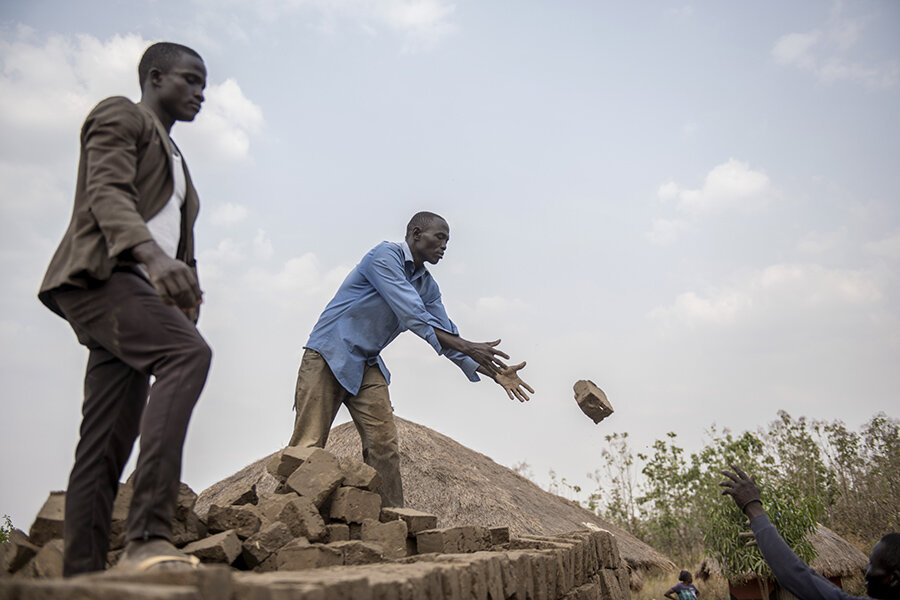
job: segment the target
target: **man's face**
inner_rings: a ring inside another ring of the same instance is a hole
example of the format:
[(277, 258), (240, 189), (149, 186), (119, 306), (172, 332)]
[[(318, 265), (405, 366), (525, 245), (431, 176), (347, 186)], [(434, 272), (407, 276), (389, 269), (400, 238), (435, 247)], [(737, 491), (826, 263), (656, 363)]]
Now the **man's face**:
[(203, 92), (206, 84), (206, 70), (203, 62), (200, 58), (183, 52), (180, 57), (168, 72), (164, 73), (156, 72), (153, 76), (154, 85), (157, 86), (157, 95), (160, 107), (175, 121), (192, 121), (199, 111), (204, 100)]
[(873, 549), (867, 567), (865, 576), (867, 593), (870, 597), (885, 600), (900, 600), (900, 575), (887, 564), (885, 548), (883, 543), (879, 542)]
[(423, 230), (416, 229), (413, 236), (413, 242), (410, 249), (417, 263), (422, 263), (427, 262), (435, 265), (443, 256), (450, 238), (449, 229), (449, 225), (442, 219), (435, 219)]

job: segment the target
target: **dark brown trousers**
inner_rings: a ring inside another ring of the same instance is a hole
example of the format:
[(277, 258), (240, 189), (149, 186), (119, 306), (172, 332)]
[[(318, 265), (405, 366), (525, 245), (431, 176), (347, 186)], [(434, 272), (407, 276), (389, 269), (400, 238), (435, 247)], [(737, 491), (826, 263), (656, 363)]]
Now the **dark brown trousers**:
[[(183, 445), (190, 416), (205, 382), (211, 358), (210, 349), (190, 320), (178, 309), (163, 302), (151, 284), (137, 274), (119, 270), (99, 288), (58, 291), (53, 296), (79, 339), (90, 351), (86, 370), (80, 436), (66, 494), (64, 569), (65, 576), (105, 569), (107, 556), (112, 508), (120, 477), (136, 438), (140, 433), (140, 451), (134, 475), (134, 493), (127, 522), (126, 541), (156, 537), (171, 539), (171, 526), (180, 480)], [(151, 388), (150, 376), (156, 377)]]

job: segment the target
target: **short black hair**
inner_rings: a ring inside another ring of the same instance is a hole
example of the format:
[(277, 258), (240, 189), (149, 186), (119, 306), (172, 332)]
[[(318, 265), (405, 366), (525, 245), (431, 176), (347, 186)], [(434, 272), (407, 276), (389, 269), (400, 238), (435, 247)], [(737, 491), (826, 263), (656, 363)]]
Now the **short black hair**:
[(678, 580), (683, 582), (693, 578), (690, 572), (686, 570), (682, 570), (679, 575)]
[(142, 90), (145, 82), (152, 68), (157, 68), (164, 73), (168, 72), (183, 54), (188, 54), (196, 57), (202, 60), (202, 57), (194, 50), (186, 46), (180, 44), (169, 42), (158, 42), (147, 48), (142, 57), (138, 66), (139, 84)]
[(888, 533), (881, 538), (879, 543), (883, 545), (883, 549), (886, 566), (891, 570), (900, 570), (900, 533)]
[(447, 221), (442, 217), (434, 213), (426, 211), (422, 211), (417, 213), (412, 217), (407, 226), (407, 235), (411, 234), (415, 228), (419, 227), (420, 230), (424, 230), (430, 226), (435, 220)]

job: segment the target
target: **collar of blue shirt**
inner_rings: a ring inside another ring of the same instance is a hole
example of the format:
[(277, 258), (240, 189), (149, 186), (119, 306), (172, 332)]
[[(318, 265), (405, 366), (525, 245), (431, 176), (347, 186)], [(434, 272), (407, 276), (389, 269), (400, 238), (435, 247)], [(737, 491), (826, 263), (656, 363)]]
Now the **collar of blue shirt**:
[(419, 278), (428, 272), (425, 266), (423, 265), (416, 270), (413, 256), (407, 242), (404, 240), (401, 244), (404, 256), (406, 269), (411, 281)]

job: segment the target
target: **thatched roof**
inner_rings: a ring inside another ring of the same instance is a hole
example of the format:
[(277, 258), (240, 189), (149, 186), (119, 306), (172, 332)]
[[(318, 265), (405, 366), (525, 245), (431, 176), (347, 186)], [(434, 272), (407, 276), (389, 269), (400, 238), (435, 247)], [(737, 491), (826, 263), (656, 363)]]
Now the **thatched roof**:
[[(575, 503), (543, 490), (515, 472), (431, 429), (395, 416), (400, 443), (401, 468), (406, 506), (437, 515), (440, 528), (465, 525), (508, 526), (512, 535), (549, 535), (596, 527), (611, 531), (617, 538), (621, 554), (632, 568), (673, 570), (676, 566), (667, 558), (620, 528), (603, 520)], [(339, 456), (361, 458), (361, 446), (358, 434), (351, 422), (332, 429), (326, 449)]]
[[(406, 506), (437, 515), (439, 528), (465, 525), (508, 526), (512, 535), (551, 535), (581, 529), (601, 528), (611, 531), (617, 538), (621, 555), (633, 569), (675, 570), (675, 565), (667, 558), (620, 528), (603, 520), (575, 503), (543, 490), (515, 472), (429, 428), (395, 417), (400, 439), (401, 468)], [(213, 502), (230, 494), (235, 483), (256, 484), (259, 493), (273, 491), (278, 483), (266, 470), (266, 464), (274, 454), (262, 458), (202, 492), (195, 506), (197, 513), (204, 517)], [(332, 428), (326, 449), (337, 455), (361, 459), (361, 446), (358, 434), (351, 422)]]
[[(817, 528), (807, 535), (817, 554), (816, 558), (810, 563), (811, 567), (825, 577), (850, 577), (863, 574), (868, 560), (867, 556), (847, 541), (825, 526), (817, 523)], [(697, 576), (704, 581), (713, 575), (722, 575), (721, 567), (714, 558), (706, 558), (701, 564)]]

